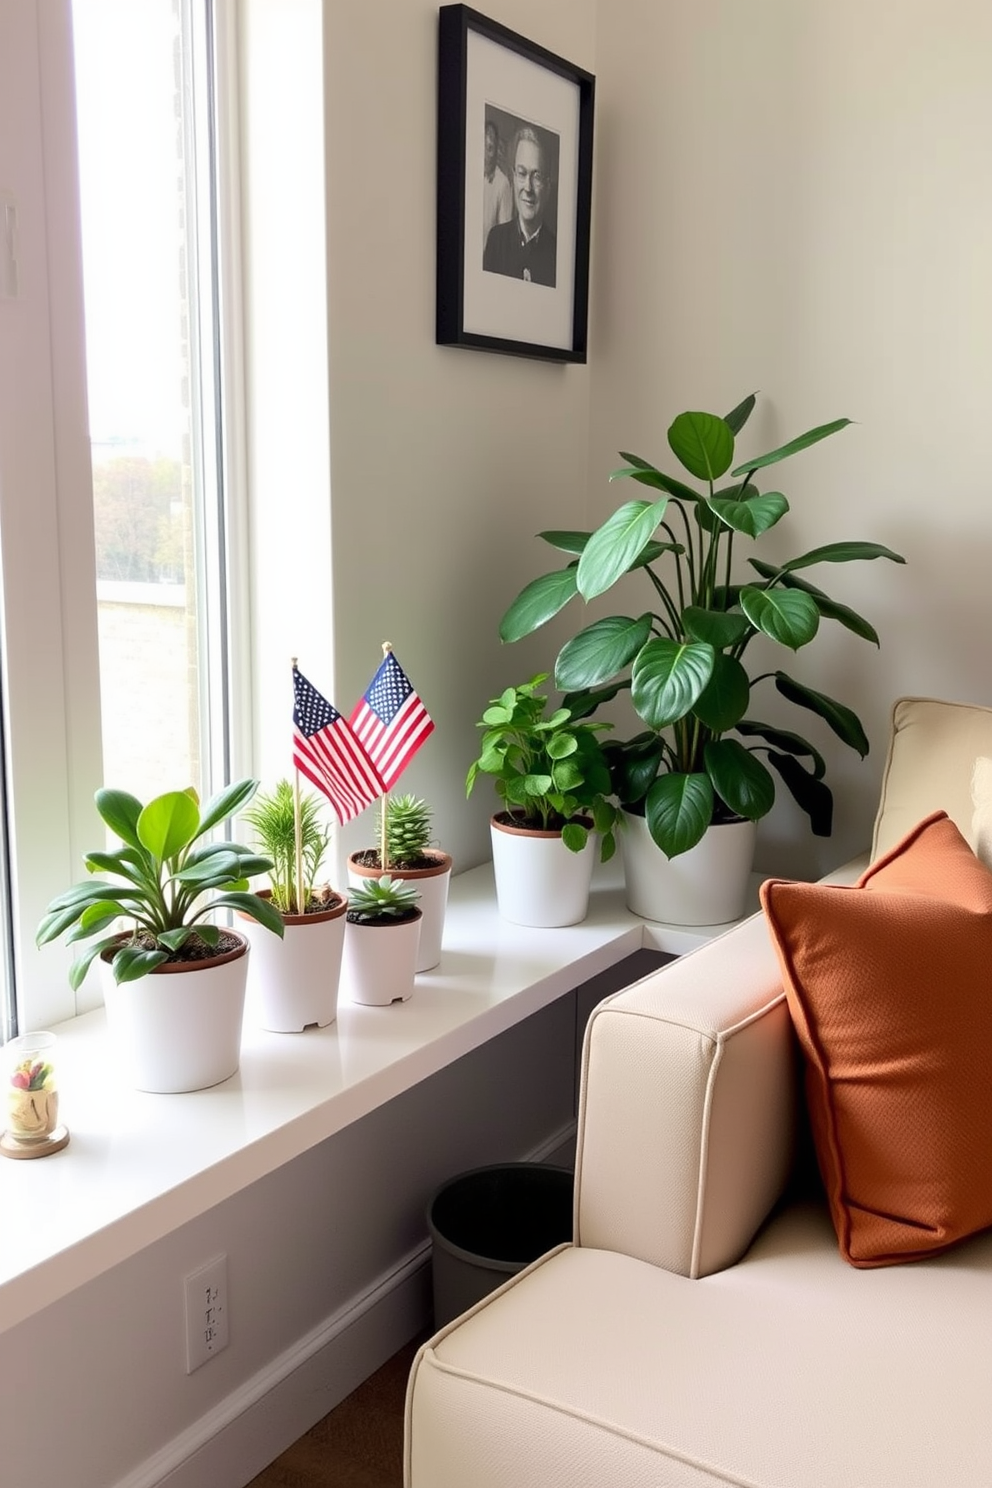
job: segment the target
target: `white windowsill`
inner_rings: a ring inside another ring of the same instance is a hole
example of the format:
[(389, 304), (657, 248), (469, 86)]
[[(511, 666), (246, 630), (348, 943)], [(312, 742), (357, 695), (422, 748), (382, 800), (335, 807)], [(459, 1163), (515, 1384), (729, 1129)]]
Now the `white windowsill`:
[(247, 1012), (239, 1073), (211, 1090), (172, 1096), (139, 1093), (115, 1078), (103, 1011), (95, 1011), (57, 1026), (61, 1114), (72, 1136), (65, 1150), (42, 1160), (0, 1160), (0, 1330), (9, 1328), (312, 1147), (643, 946), (684, 953), (730, 927), (684, 928), (641, 921), (625, 908), (619, 867), (615, 863), (597, 871), (588, 918), (577, 926), (554, 930), (525, 929), (498, 918), (490, 864), (452, 879), (441, 961), (436, 971), (419, 975), (412, 999), (386, 1008), (364, 1007), (341, 998), (336, 1024), (301, 1034), (270, 1034), (253, 1027)]

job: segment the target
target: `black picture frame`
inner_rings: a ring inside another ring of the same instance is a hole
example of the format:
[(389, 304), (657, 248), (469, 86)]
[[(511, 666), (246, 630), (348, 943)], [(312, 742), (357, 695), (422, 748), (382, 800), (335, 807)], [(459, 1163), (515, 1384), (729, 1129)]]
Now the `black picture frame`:
[[(436, 344), (577, 363), (587, 359), (588, 303), (595, 78), (590, 74), (463, 4), (447, 4), (439, 8), (438, 55)], [(496, 167), (492, 178), (478, 168), (495, 130)], [(503, 230), (493, 239), (488, 231), (493, 215)], [(507, 188), (512, 215), (507, 219)]]

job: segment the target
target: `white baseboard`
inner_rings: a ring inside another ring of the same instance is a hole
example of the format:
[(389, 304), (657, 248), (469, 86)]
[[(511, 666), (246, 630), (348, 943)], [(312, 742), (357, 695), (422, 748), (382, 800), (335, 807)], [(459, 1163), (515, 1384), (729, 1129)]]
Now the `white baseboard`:
[(195, 1423), (114, 1485), (118, 1488), (241, 1488), (327, 1413), (414, 1336), (429, 1326), (431, 1315), (430, 1245), (425, 1243), (371, 1289), (306, 1335)]
[[(432, 1315), (430, 1241), (416, 1248), (369, 1289), (308, 1333), (215, 1407), (116, 1483), (112, 1488), (242, 1488), (415, 1335), (429, 1327)], [(573, 1119), (527, 1155), (527, 1161), (569, 1161), (574, 1148), (575, 1124)]]

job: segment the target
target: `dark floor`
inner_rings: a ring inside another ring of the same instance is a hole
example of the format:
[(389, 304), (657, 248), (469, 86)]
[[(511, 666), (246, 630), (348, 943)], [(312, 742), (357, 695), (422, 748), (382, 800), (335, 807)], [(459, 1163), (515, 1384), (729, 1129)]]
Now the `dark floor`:
[(248, 1488), (402, 1488), (403, 1415), (407, 1378), (420, 1338), (405, 1346), (251, 1482)]

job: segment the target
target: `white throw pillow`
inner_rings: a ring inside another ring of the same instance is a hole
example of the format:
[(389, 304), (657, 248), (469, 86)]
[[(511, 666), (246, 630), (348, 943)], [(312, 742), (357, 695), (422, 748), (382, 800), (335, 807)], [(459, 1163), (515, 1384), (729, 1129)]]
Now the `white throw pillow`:
[(975, 761), (972, 776), (972, 799), (974, 810), (972, 820), (972, 842), (977, 856), (987, 867), (992, 867), (992, 757), (978, 756)]

